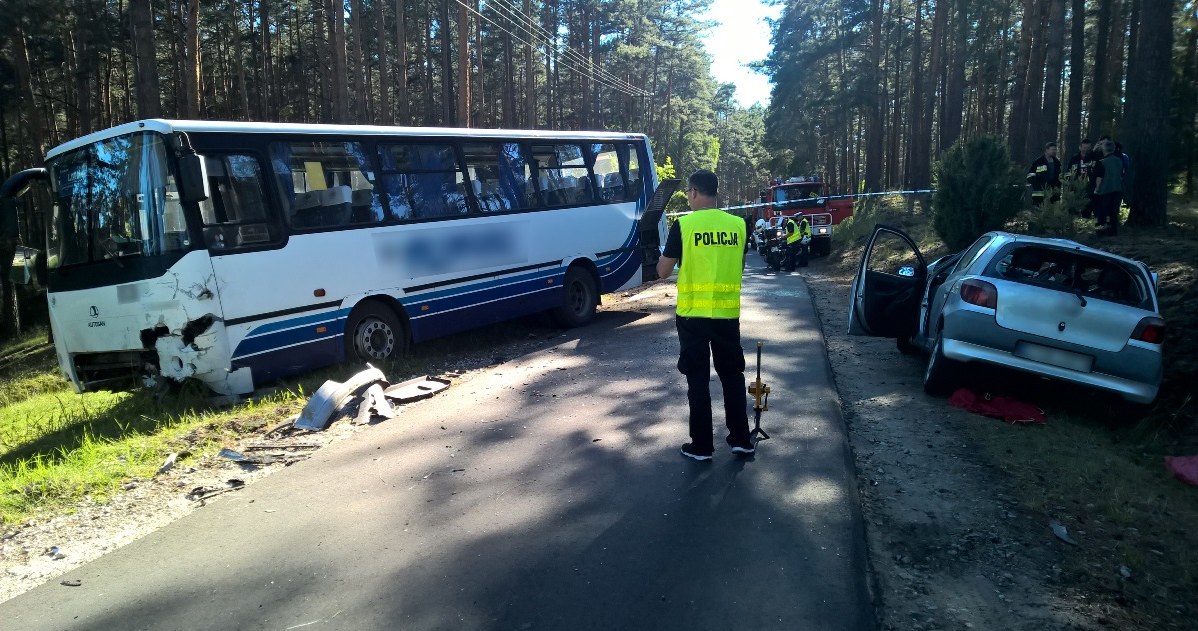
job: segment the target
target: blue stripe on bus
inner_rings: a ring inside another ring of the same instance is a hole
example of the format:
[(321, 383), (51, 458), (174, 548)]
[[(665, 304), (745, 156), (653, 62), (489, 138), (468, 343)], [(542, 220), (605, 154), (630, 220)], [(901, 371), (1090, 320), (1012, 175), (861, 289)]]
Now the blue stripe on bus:
[[(402, 302), (412, 321), (414, 340), (427, 339), (492, 321), (497, 321), (552, 307), (554, 295), (562, 289), (560, 280), (547, 288), (548, 279), (564, 278), (565, 267), (557, 267), (518, 275), (405, 296)], [(350, 309), (337, 309), (261, 325), (252, 329), (236, 348), (232, 358), (244, 366), (253, 359), (255, 382), (268, 363), (267, 357), (281, 353), (288, 358), (286, 364), (295, 364), (301, 354), (311, 354), (314, 366), (330, 353), (329, 349), (307, 348), (313, 346), (328, 346), (327, 339), (330, 335), (341, 337)], [(598, 259), (595, 263), (600, 272), (600, 292), (605, 293), (618, 289), (641, 269), (640, 251), (632, 249)], [(638, 224), (634, 223), (621, 249), (626, 250), (639, 242)], [(428, 312), (418, 311), (418, 304), (429, 304)], [(326, 331), (318, 333), (315, 328), (324, 323)], [(515, 308), (510, 304), (500, 309), (500, 303), (514, 303)], [(272, 369), (269, 374), (284, 376)]]
[(337, 309), (261, 325), (255, 328), (246, 337), (253, 337), (277, 331), (301, 326), (327, 323), (337, 319), (347, 317), (349, 309)]

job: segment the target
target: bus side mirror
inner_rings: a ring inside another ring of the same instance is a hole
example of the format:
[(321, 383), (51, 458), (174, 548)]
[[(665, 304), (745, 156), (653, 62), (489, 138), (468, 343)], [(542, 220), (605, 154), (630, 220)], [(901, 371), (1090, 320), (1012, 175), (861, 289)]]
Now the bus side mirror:
[(210, 192), (205, 162), (201, 156), (189, 151), (181, 155), (178, 160), (179, 172), (179, 180), (178, 185), (181, 203), (201, 202), (210, 198)]
[(6, 197), (0, 198), (0, 241), (12, 239), (17, 239), (19, 230), (17, 211), (17, 204), (15, 198), (4, 196)]

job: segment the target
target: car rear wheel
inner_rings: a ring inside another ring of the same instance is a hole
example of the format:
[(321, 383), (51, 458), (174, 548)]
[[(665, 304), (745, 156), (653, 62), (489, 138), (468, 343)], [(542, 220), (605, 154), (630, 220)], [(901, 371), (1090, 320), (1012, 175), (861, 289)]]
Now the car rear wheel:
[(942, 333), (938, 333), (926, 366), (924, 378), (924, 388), (926, 393), (936, 396), (948, 395), (955, 387), (957, 382), (957, 371), (959, 367), (958, 363), (946, 358), (943, 353), (943, 338)]
[(918, 355), (921, 351), (919, 346), (911, 342), (910, 338), (900, 337), (896, 339), (896, 347), (903, 355)]

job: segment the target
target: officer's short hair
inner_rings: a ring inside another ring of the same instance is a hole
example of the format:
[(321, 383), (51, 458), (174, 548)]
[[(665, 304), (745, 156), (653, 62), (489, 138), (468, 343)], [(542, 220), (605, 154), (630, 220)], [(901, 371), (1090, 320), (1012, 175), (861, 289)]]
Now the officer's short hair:
[(1044, 150), (1057, 147), (1057, 143), (1055, 142), (1049, 142), (1044, 145)]
[(1084, 138), (1081, 140), (1081, 144), (1093, 144), (1090, 138)]
[(699, 170), (690, 175), (688, 180), (688, 184), (701, 194), (714, 197), (718, 194), (718, 178), (712, 171), (706, 170)]

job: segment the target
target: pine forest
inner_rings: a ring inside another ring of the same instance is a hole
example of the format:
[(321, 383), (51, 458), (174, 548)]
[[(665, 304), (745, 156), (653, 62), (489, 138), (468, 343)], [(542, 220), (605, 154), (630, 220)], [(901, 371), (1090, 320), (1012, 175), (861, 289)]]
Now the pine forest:
[(1002, 137), (1016, 161), (1032, 160), (1048, 140), (1060, 142), (1062, 159), (1076, 151), (1080, 138), (1109, 136), (1122, 142), (1134, 165), (1132, 221), (1163, 224), (1169, 193), (1193, 194), (1198, 131), (1198, 17), (1194, 0), (788, 0), (770, 28), (740, 36), (770, 38), (772, 53), (755, 67), (773, 82), (767, 105), (739, 106), (733, 85), (714, 81), (706, 48), (708, 0), (166, 0), (5, 0), (0, 14), (0, 176), (40, 163), (46, 149), (94, 130), (142, 118), (166, 118), (556, 129), (605, 129), (649, 134), (659, 164), (669, 159), (679, 176), (701, 167), (717, 170), (728, 203), (751, 201), (770, 177), (818, 173), (844, 193), (929, 187), (936, 158), (958, 139), (985, 134)]

